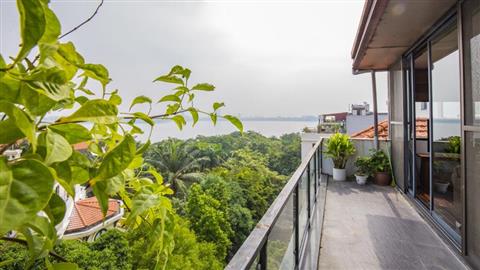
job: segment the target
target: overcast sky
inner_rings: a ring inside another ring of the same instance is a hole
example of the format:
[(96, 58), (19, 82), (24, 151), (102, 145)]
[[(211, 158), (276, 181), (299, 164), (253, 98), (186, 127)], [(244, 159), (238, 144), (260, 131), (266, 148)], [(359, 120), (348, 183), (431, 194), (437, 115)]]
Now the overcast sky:
[[(104, 64), (109, 70), (112, 79), (111, 88), (120, 90), (126, 108), (133, 97), (140, 94), (156, 97), (166, 93), (166, 86), (152, 83), (154, 78), (169, 71), (171, 66), (180, 64), (193, 70), (191, 82), (212, 82), (217, 88), (216, 92), (200, 96), (200, 105), (206, 105), (214, 101), (224, 101), (227, 106), (223, 112), (244, 116), (296, 116), (345, 111), (350, 103), (371, 102), (371, 86), (370, 75), (352, 75), (350, 53), (364, 1), (190, 1), (186, 2), (170, 1), (106, 1), (96, 17), (90, 22), (63, 41), (72, 40), (87, 62)], [(5, 57), (16, 55), (19, 43), (18, 18), (15, 2), (0, 0), (0, 53)], [(92, 14), (98, 1), (62, 1), (52, 1), (51, 6), (58, 16), (62, 24), (62, 32), (67, 31)], [(379, 109), (386, 112), (386, 78), (384, 74), (378, 76)]]

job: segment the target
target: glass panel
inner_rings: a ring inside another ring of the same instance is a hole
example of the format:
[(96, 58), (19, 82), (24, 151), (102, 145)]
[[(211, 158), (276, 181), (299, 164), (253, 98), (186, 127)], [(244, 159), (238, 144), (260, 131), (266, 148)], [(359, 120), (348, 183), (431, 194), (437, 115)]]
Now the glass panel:
[(462, 10), (463, 16), (462, 29), (463, 27), (464, 62), (463, 60), (464, 66), (465, 106), (465, 116), (466, 124), (471, 125), (480, 125), (480, 1), (476, 0), (477, 1), (464, 1)]
[(404, 130), (403, 126), (404, 102), (403, 76), (400, 61), (398, 61), (389, 71), (391, 91), (390, 94), (391, 118), (392, 122), (390, 127), (391, 131), (390, 135), (391, 139), (392, 150), (391, 154), (392, 158), (393, 172), (397, 183), (402, 189), (405, 188), (404, 177)]
[(259, 263), (259, 259), (260, 255), (258, 254), (255, 259), (251, 266), (250, 266), (249, 270), (260, 270), (261, 268), (261, 264)]
[(414, 108), (415, 130), (415, 143), (416, 151), (415, 156), (416, 176), (416, 195), (424, 204), (428, 206), (430, 201), (429, 186), (429, 165), (430, 161), (429, 157), (428, 140), (429, 112), (429, 95), (428, 72), (428, 52), (426, 47), (416, 54), (414, 60), (414, 86), (413, 97), (415, 106)]
[(445, 223), (459, 235), (462, 222), (460, 205), (461, 203), (460, 191), (461, 185), (461, 173), (460, 150), (461, 143), (460, 100), (460, 72), (456, 22), (453, 22), (451, 26), (432, 42), (431, 50), (432, 60), (432, 127), (433, 163), (432, 178), (434, 211)]
[(267, 267), (269, 270), (282, 269), (294, 269), (295, 259), (294, 251), (295, 247), (294, 212), (293, 195), (291, 195), (288, 200), (286, 205), (275, 224), (268, 238), (267, 255)]
[(310, 169), (310, 209), (312, 209), (315, 202), (315, 162), (315, 158), (312, 158), (310, 161), (309, 165)]
[(298, 212), (299, 210), (299, 235), (300, 243), (304, 243), (302, 241), (305, 231), (308, 220), (308, 195), (307, 186), (308, 182), (307, 175), (308, 175), (306, 170), (305, 170), (302, 175), (299, 183), (298, 184), (299, 190), (298, 188), (299, 196), (299, 207)]
[[(480, 206), (480, 183), (479, 179), (480, 171), (480, 133), (466, 132), (465, 140), (466, 140), (465, 150), (466, 154), (466, 178), (467, 194), (466, 192), (467, 199), (466, 204), (467, 212), (466, 216), (467, 222), (467, 252), (469, 261), (477, 268), (480, 267)], [(461, 208), (461, 204), (456, 207)]]

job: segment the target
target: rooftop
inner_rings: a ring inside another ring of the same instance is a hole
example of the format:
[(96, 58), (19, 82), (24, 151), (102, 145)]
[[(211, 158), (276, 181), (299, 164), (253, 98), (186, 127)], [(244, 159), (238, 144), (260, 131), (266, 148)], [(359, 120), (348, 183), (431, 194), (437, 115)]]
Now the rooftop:
[[(417, 118), (416, 123), (416, 138), (428, 138), (428, 119), (424, 118)], [(374, 127), (373, 125), (365, 129), (355, 133), (351, 135), (351, 138), (364, 139), (374, 139)], [(389, 126), (388, 119), (378, 123), (378, 129), (379, 139), (384, 140), (388, 139), (389, 133)]]
[[(92, 197), (86, 199), (80, 200), (75, 203), (73, 211), (70, 217), (70, 221), (68, 226), (65, 232), (66, 234), (80, 231), (85, 230), (94, 226), (100, 224), (104, 221), (102, 212), (98, 201), (96, 197)], [(107, 215), (106, 214), (105, 221), (119, 213), (120, 209), (120, 205), (118, 201), (113, 199), (109, 199)]]

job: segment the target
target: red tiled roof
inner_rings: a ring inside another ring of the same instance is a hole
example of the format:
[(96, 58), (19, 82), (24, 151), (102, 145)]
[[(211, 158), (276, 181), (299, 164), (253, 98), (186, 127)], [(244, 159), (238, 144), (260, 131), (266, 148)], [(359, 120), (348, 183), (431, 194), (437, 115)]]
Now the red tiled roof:
[[(70, 217), (70, 221), (65, 233), (70, 233), (83, 230), (101, 223), (104, 221), (102, 212), (98, 201), (96, 197), (92, 197), (75, 202), (74, 208)], [(107, 215), (106, 214), (105, 220), (113, 216), (120, 211), (120, 205), (118, 201), (113, 199), (109, 199)]]
[[(416, 118), (416, 138), (428, 138), (428, 119), (424, 118)], [(351, 135), (351, 138), (359, 138), (374, 139), (374, 127), (373, 125), (365, 129), (355, 133)], [(385, 140), (388, 139), (389, 131), (389, 124), (387, 119), (378, 123), (378, 127), (379, 139)]]
[(87, 142), (81, 142), (73, 145), (74, 150), (79, 151), (83, 150), (87, 150), (89, 145), (89, 142), (85, 141)]

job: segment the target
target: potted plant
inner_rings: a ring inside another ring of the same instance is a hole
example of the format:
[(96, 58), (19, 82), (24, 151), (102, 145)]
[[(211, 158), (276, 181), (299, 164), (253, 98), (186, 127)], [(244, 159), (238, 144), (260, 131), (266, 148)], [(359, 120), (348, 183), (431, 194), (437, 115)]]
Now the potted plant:
[(371, 161), (370, 157), (358, 157), (355, 161), (355, 165), (357, 168), (357, 170), (355, 174), (356, 180), (359, 185), (364, 185), (366, 182), (371, 173)]
[(380, 150), (372, 150), (370, 157), (371, 167), (374, 174), (374, 184), (385, 186), (389, 185), (391, 181), (391, 170), (389, 157), (386, 155), (384, 151)]
[(326, 150), (325, 152), (326, 156), (332, 159), (334, 167), (333, 170), (333, 179), (338, 181), (342, 181), (346, 180), (346, 172), (345, 168), (348, 160), (355, 152), (355, 147), (347, 134), (336, 133), (329, 138), (326, 143)]

